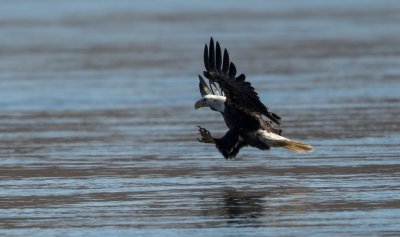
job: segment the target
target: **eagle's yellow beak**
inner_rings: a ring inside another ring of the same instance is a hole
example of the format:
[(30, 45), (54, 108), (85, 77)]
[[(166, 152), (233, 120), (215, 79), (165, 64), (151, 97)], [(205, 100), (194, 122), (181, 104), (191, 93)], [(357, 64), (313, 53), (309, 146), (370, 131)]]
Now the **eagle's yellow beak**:
[(194, 107), (196, 110), (200, 108), (200, 107), (204, 107), (205, 105), (203, 99), (198, 100), (195, 104)]

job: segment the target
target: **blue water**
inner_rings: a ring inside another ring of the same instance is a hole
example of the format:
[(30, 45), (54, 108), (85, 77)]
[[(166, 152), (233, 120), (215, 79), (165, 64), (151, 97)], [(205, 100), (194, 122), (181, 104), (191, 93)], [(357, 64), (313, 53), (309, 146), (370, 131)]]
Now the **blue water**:
[[(192, 3), (181, 1), (71, 1), (65, 2), (40, 0), (36, 1), (1, 1), (0, 9), (0, 234), (8, 236), (324, 236), (398, 235), (400, 231), (400, 160), (400, 132), (399, 117), (400, 59), (398, 26), (400, 5), (397, 1), (258, 1), (200, 2)], [(283, 118), (284, 135), (313, 145), (315, 151), (308, 155), (297, 155), (281, 150), (262, 151), (249, 147), (242, 149), (235, 161), (227, 161), (211, 146), (197, 142), (196, 125), (204, 126), (216, 136), (224, 135), (226, 128), (220, 115), (209, 110), (194, 110), (193, 105), (199, 97), (197, 75), (203, 70), (202, 59), (203, 47), (211, 35), (229, 50), (231, 59), (257, 90), (262, 101)]]

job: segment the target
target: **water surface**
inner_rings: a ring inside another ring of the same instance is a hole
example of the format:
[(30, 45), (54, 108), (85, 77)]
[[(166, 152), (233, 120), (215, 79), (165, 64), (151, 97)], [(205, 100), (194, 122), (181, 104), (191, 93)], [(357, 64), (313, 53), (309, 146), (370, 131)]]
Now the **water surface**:
[[(208, 1), (193, 5), (175, 1), (153, 5), (145, 2), (71, 1), (64, 3), (42, 0), (38, 1), (3, 1), (0, 10), (0, 72), (0, 233), (9, 236), (246, 236), (279, 236), (398, 235), (400, 231), (400, 123), (400, 95), (400, 34), (398, 30), (400, 4), (396, 1), (337, 1), (258, 1), (249, 4), (233, 0), (228, 6)], [(204, 126), (216, 136), (224, 135), (226, 128), (220, 115), (209, 110), (194, 111), (193, 104), (199, 97), (196, 75), (202, 71), (202, 50), (211, 35), (229, 49), (231, 58), (257, 89), (263, 102), (283, 118), (283, 129), (286, 136), (312, 144), (316, 151), (309, 155), (297, 155), (281, 150), (262, 151), (245, 147), (233, 161), (227, 161), (211, 146), (197, 142), (196, 125)]]

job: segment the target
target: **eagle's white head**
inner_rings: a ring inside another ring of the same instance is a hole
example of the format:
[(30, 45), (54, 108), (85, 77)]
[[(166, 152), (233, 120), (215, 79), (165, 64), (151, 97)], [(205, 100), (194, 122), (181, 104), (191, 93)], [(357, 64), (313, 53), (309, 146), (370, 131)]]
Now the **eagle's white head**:
[(213, 110), (221, 112), (224, 112), (225, 108), (225, 104), (226, 97), (218, 95), (214, 95), (208, 94), (210, 95), (205, 95), (202, 99), (198, 100), (194, 105), (195, 109), (197, 109), (201, 107), (209, 107)]

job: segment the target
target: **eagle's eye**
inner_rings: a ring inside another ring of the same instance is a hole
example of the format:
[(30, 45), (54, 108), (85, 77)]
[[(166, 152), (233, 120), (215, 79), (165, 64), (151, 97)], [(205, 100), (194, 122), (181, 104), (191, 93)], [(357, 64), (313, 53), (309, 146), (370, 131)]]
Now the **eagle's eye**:
[(204, 102), (207, 100), (204, 98), (201, 100)]

